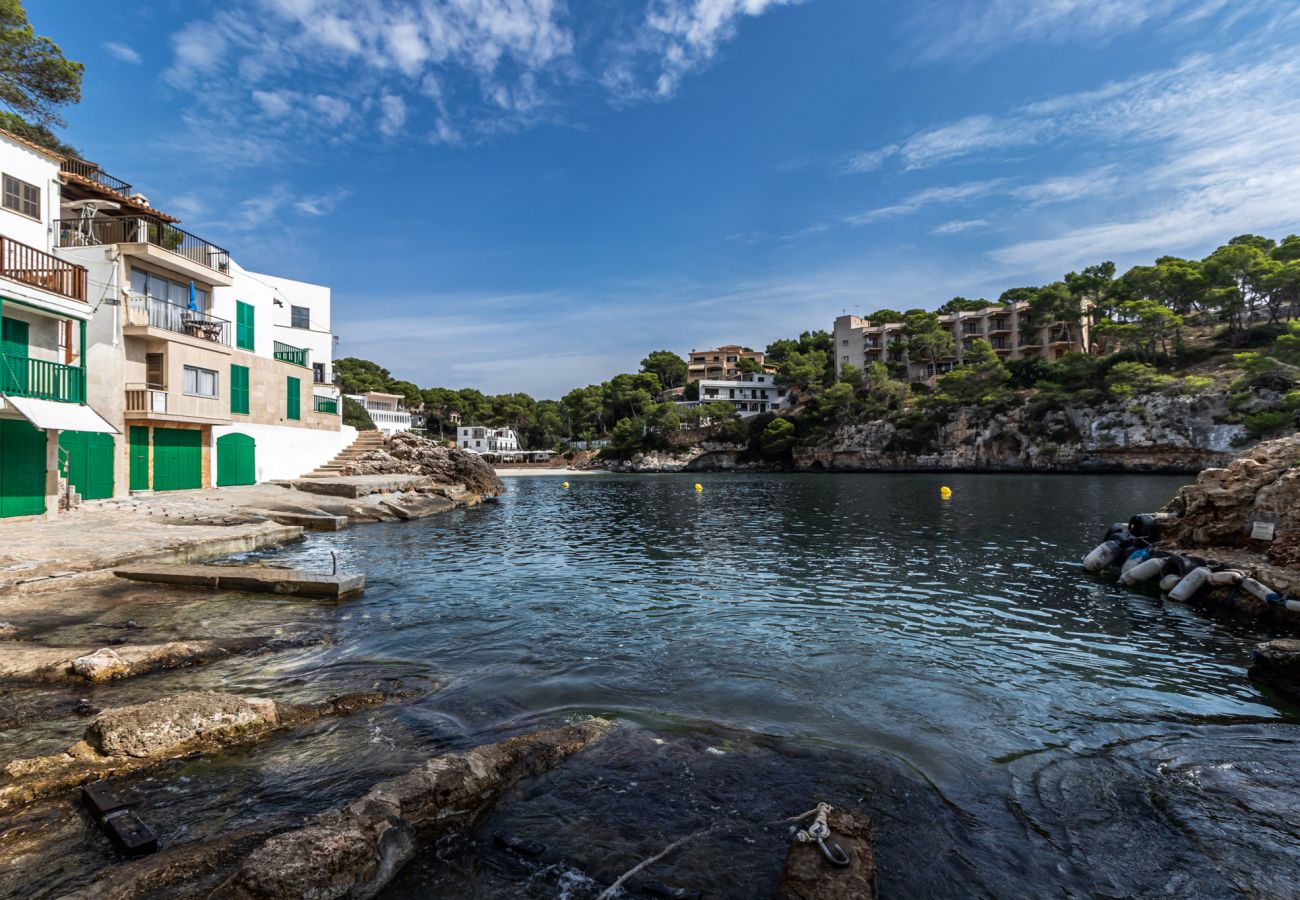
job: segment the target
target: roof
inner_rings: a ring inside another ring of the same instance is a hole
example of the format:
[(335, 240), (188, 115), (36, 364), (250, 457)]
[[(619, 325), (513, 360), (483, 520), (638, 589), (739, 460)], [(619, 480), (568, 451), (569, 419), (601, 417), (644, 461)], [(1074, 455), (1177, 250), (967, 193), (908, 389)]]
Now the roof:
[(104, 196), (108, 197), (137, 211), (148, 214), (166, 222), (179, 223), (180, 219), (141, 203), (122, 193), (106, 186), (92, 179), (79, 174), (63, 170), (60, 174), (66, 184), (73, 184)]
[(64, 156), (56, 151), (6, 130), (0, 128), (0, 135), (41, 154), (49, 158), (58, 163), (62, 163)]

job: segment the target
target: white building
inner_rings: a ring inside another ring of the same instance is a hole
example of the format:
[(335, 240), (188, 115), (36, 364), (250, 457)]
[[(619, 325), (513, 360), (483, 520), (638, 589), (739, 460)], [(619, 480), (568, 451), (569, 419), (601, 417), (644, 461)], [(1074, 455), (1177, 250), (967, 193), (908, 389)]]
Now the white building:
[(347, 399), (355, 400), (367, 411), (378, 430), (389, 436), (402, 432), (409, 432), (413, 428), (411, 413), (401, 405), (402, 395), (371, 391), (363, 394), (345, 395)]
[(457, 447), (479, 453), (514, 453), (519, 451), (519, 443), (517, 435), (512, 429), (502, 428), (492, 428), (481, 426), (462, 426), (457, 428)]
[(786, 389), (775, 385), (773, 373), (744, 374), (730, 380), (704, 379), (699, 381), (699, 401), (681, 401), (677, 404), (685, 408), (706, 406), (716, 402), (730, 402), (742, 418), (779, 410), (789, 405), (789, 398)]

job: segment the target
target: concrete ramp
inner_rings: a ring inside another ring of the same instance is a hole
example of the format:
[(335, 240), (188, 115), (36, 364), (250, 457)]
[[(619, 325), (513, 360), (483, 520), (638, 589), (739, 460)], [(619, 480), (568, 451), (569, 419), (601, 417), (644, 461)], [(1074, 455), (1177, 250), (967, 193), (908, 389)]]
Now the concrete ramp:
[(364, 590), (364, 574), (329, 575), (286, 569), (252, 566), (180, 565), (141, 565), (114, 569), (114, 575), (128, 580), (214, 590), (221, 589), (333, 599), (339, 599), (358, 594)]

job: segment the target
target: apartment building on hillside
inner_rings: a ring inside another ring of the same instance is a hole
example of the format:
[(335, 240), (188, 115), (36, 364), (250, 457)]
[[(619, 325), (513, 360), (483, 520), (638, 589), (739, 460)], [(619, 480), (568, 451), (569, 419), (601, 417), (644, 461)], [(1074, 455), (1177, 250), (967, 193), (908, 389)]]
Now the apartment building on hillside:
[(401, 432), (410, 432), (414, 426), (411, 412), (402, 405), (403, 396), (399, 395), (373, 391), (360, 394), (345, 395), (347, 399), (356, 401), (367, 411), (378, 430), (386, 435), (391, 436)]
[(706, 379), (699, 381), (699, 399), (695, 401), (677, 401), (681, 408), (701, 407), (718, 402), (729, 402), (742, 418), (782, 409), (789, 405), (788, 391), (774, 383), (774, 375), (765, 372), (742, 374), (733, 379)]
[(1071, 351), (1082, 351), (1087, 344), (1088, 336), (1086, 323), (1068, 325), (1062, 322), (1038, 322), (1031, 319), (1028, 302), (1018, 302), (1004, 306), (991, 306), (981, 310), (940, 316), (940, 320), (953, 334), (954, 348), (952, 353), (934, 361), (910, 359), (905, 348), (907, 340), (902, 323), (876, 323), (854, 315), (845, 315), (835, 318), (833, 333), (837, 373), (845, 363), (864, 368), (875, 361), (905, 366), (909, 380), (918, 381), (934, 377), (962, 364), (974, 340), (985, 339), (1002, 359), (1009, 360), (1037, 357), (1054, 360)]
[(725, 345), (721, 347), (700, 351), (692, 350), (688, 358), (688, 383), (709, 379), (718, 380), (726, 380), (736, 378), (740, 373), (736, 366), (741, 359), (750, 359), (762, 366), (764, 371), (775, 372), (775, 368), (764, 364), (764, 352), (751, 350), (739, 345)]

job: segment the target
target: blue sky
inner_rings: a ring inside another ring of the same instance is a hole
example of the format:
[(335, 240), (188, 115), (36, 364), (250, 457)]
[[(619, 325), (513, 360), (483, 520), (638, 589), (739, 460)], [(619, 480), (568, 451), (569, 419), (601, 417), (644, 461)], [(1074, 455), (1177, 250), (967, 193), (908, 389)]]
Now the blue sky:
[(1300, 7), (1258, 0), (985, 0), (899, 3), (864, 0), (132, 0), (28, 0), (32, 22), (87, 66), (83, 104), (68, 113), (68, 140), (253, 269), (332, 285), (340, 353), (372, 358), (415, 383), (551, 396), (635, 368), (647, 351), (769, 341), (830, 324), (843, 311), (936, 306), (953, 295), (989, 296), (1109, 258), (1123, 267), (1169, 253), (1201, 256), (1229, 236), (1249, 230), (1279, 236), (1300, 229)]

